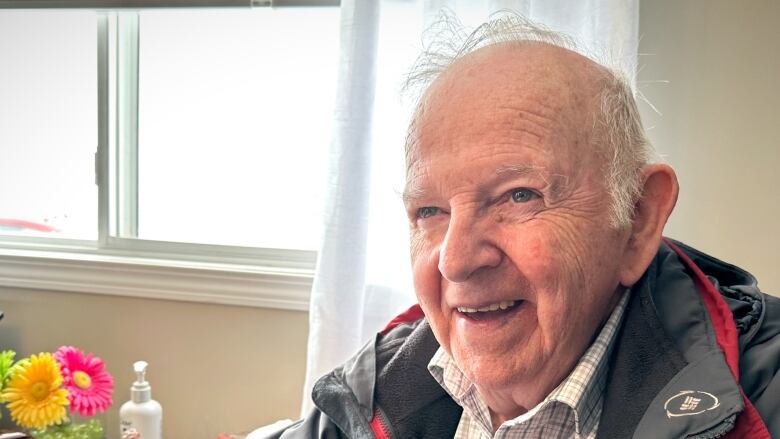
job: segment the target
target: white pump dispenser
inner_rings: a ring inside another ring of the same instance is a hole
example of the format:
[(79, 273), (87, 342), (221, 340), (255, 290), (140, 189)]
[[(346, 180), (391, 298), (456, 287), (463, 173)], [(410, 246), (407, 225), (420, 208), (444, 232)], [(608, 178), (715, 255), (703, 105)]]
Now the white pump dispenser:
[[(162, 409), (159, 403), (151, 399), (151, 386), (145, 378), (148, 365), (145, 361), (138, 361), (133, 364), (133, 368), (136, 375), (136, 380), (131, 387), (131, 400), (124, 403), (120, 409), (120, 437), (135, 439), (162, 439)], [(137, 435), (132, 434), (134, 429)]]

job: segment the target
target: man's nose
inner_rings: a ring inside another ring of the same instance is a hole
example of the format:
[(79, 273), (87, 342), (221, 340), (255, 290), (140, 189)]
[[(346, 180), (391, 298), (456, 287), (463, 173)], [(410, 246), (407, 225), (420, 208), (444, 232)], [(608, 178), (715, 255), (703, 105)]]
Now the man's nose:
[(488, 268), (496, 267), (502, 262), (502, 252), (489, 237), (486, 218), (478, 218), (460, 217), (453, 214), (450, 218), (448, 229), (439, 250), (438, 268), (443, 277), (449, 281), (457, 283), (466, 281), (479, 271)]

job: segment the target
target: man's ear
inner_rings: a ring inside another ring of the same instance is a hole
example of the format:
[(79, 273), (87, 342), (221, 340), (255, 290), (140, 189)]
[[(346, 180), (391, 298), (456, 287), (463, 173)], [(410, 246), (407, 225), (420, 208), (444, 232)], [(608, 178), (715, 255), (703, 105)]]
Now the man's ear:
[(670, 166), (665, 164), (651, 164), (642, 168), (641, 175), (643, 183), (640, 198), (635, 207), (630, 236), (626, 245), (620, 279), (622, 285), (630, 286), (637, 282), (655, 256), (661, 242), (663, 229), (676, 203), (679, 190), (676, 174)]

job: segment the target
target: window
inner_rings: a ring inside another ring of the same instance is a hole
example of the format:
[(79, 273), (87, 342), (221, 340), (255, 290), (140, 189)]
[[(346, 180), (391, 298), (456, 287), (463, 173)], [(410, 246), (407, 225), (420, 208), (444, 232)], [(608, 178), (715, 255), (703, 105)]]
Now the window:
[(185, 241), (276, 248), (317, 249), (326, 166), (336, 82), (338, 38), (338, 9), (314, 7), (305, 12), (297, 9), (240, 11), (232, 10), (207, 14), (197, 11), (141, 12), (139, 75), (139, 165), (138, 236), (145, 239)]
[(337, 74), (339, 9), (330, 7), (291, 8), (179, 9), (103, 12), (87, 10), (0, 10), (0, 154), (0, 285), (305, 309), (316, 255)]
[(54, 236), (97, 240), (97, 187), (95, 183), (93, 159), (97, 143), (97, 90), (95, 13), (81, 11), (0, 11), (0, 233), (17, 235)]

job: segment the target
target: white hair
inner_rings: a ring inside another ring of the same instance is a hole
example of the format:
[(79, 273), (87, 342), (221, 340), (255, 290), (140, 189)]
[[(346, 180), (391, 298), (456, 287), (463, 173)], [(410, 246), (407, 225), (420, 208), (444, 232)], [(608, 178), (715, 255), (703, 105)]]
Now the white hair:
[[(491, 15), (490, 20), (470, 32), (450, 12), (444, 12), (440, 17), (425, 33), (427, 44), (407, 76), (404, 90), (418, 96), (417, 111), (421, 111), (421, 103), (431, 84), (456, 61), (482, 48), (504, 43), (542, 43), (574, 51), (593, 60), (602, 70), (604, 78), (601, 82), (600, 103), (591, 142), (604, 159), (603, 171), (606, 189), (611, 198), (610, 222), (616, 229), (628, 226), (633, 219), (634, 207), (641, 194), (641, 168), (656, 158), (653, 149), (646, 137), (631, 86), (619, 70), (606, 67), (577, 44), (574, 39), (565, 34), (553, 31), (535, 23), (514, 12), (505, 10)], [(407, 143), (407, 158), (413, 141)], [(413, 119), (409, 135), (413, 137)]]

